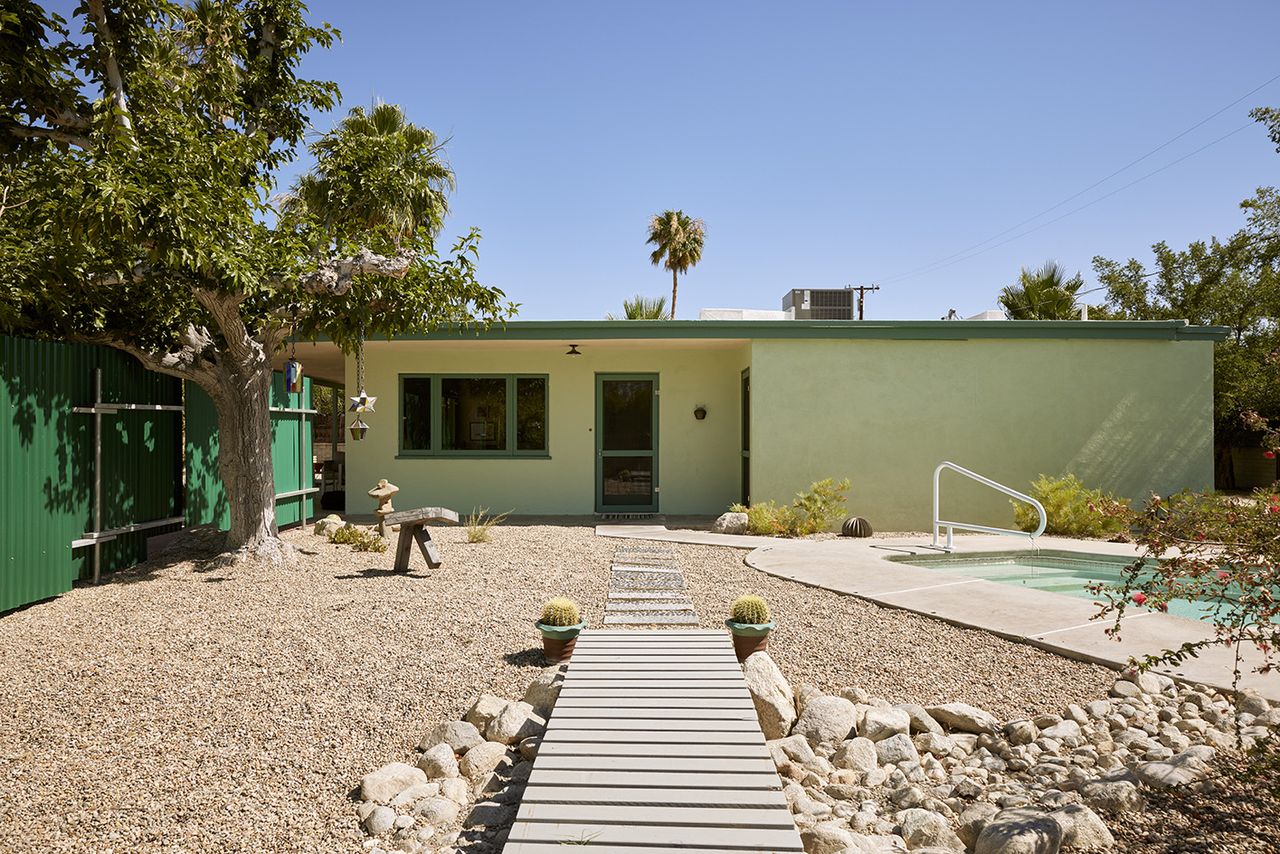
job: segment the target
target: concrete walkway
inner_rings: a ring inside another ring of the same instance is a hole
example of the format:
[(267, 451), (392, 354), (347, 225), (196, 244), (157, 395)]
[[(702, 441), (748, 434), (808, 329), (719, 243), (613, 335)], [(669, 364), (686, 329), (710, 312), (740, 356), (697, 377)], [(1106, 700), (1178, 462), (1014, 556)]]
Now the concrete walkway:
[[(1214, 636), (1209, 624), (1133, 607), (1128, 610), (1118, 641), (1104, 632), (1115, 620), (1095, 620), (1099, 606), (1088, 599), (967, 577), (960, 570), (944, 571), (888, 561), (889, 556), (917, 554), (937, 556), (927, 536), (860, 539), (773, 541), (754, 550), (745, 559), (748, 565), (768, 574), (944, 620), (955, 625), (977, 628), (1077, 659), (1117, 668), (1126, 666), (1130, 658), (1179, 647), (1184, 643)], [(1159, 670), (1173, 677), (1229, 691), (1235, 664), (1233, 648), (1211, 647), (1175, 669)], [(1132, 545), (1047, 537), (1037, 540), (1039, 549), (1134, 557), (1139, 553)], [(1250, 672), (1259, 659), (1254, 649), (1242, 650), (1240, 687), (1254, 688), (1271, 700), (1280, 700), (1280, 675)], [(957, 536), (955, 552), (1028, 552), (1027, 543), (1011, 536)]]

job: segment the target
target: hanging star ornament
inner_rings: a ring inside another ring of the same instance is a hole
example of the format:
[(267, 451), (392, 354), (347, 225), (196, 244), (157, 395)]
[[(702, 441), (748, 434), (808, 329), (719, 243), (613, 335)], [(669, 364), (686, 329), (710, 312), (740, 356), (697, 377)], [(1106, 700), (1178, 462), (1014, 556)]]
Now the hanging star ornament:
[(375, 412), (374, 406), (377, 400), (377, 396), (369, 396), (362, 388), (358, 395), (350, 398), (351, 404), (348, 411), (357, 412)]

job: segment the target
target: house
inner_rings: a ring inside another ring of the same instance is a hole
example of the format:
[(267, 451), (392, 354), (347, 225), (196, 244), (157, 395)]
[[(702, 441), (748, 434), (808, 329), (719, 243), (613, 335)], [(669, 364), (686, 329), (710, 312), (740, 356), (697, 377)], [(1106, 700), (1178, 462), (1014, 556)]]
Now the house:
[[(524, 514), (718, 514), (737, 501), (790, 500), (796, 492), (825, 477), (850, 478), (849, 512), (868, 517), (877, 530), (920, 530), (931, 518), (931, 472), (948, 459), (1020, 490), (1041, 474), (1075, 473), (1087, 484), (1132, 498), (1213, 485), (1212, 347), (1226, 331), (1173, 321), (848, 321), (732, 318), (680, 321), (519, 321), (481, 331), (444, 330), (365, 343), (365, 390), (378, 399), (365, 440), (345, 442), (349, 511), (360, 512), (363, 491), (385, 477), (401, 487), (395, 503), (403, 507), (433, 504)], [(944, 480), (944, 516), (1005, 526), (1013, 520), (1007, 499), (970, 481)], [(341, 371), (348, 396), (356, 393), (356, 363), (320, 346), (299, 349), (310, 370)]]

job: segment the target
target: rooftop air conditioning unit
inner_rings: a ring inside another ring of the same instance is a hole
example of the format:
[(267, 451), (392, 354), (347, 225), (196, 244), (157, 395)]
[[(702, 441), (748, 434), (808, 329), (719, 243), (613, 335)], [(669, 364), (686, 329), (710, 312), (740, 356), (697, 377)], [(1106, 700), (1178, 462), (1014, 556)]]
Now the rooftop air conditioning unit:
[(856, 302), (853, 288), (838, 288), (836, 289), (793, 289), (783, 296), (782, 306), (784, 311), (794, 310), (794, 319), (833, 320), (852, 320), (856, 318)]

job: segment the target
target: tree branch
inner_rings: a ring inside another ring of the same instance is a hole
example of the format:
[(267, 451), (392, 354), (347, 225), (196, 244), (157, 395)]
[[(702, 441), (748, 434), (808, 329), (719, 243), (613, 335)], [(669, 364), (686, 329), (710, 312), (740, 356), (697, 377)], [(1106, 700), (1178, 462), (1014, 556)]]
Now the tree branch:
[(10, 134), (17, 137), (27, 139), (46, 138), (57, 142), (61, 142), (83, 148), (89, 148), (91, 143), (89, 137), (67, 131), (56, 129), (17, 124), (10, 124), (9, 129)]
[(203, 387), (209, 383), (213, 375), (213, 367), (217, 365), (216, 343), (207, 328), (188, 325), (186, 331), (180, 336), (181, 348), (174, 352), (158, 353), (147, 350), (136, 345), (107, 335), (74, 336), (75, 340), (108, 346), (130, 354), (151, 371), (199, 383)]
[(298, 286), (307, 293), (341, 295), (347, 292), (356, 276), (364, 274), (374, 274), (402, 280), (417, 259), (417, 253), (405, 250), (390, 256), (379, 255), (367, 249), (362, 249), (350, 258), (332, 259), (323, 263), (314, 271), (303, 275), (298, 281)]
[(122, 75), (115, 55), (115, 40), (107, 19), (103, 0), (87, 0), (87, 6), (95, 22), (94, 40), (103, 61), (108, 91), (116, 111), (116, 119), (121, 128), (132, 137), (133, 132)]

